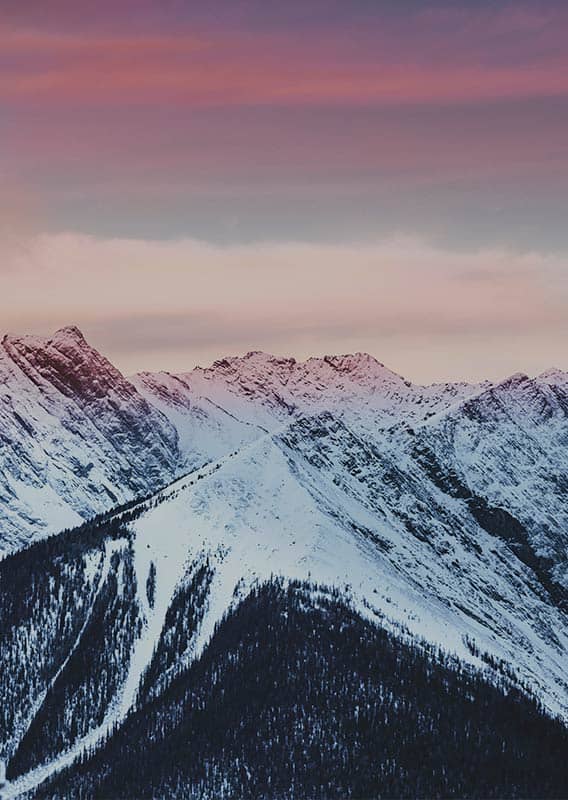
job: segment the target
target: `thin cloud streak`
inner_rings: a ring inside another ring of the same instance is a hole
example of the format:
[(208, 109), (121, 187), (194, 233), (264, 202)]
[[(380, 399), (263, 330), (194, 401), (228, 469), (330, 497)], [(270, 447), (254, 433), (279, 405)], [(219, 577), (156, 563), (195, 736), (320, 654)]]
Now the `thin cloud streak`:
[[(356, 9), (352, 3), (348, 14), (337, 4), (310, 2), (301, 14), (262, 13), (258, 5), (241, 5), (242, 15), (235, 17), (227, 6), (223, 15), (171, 13), (156, 16), (141, 5), (136, 20), (142, 27), (122, 26), (118, 9), (100, 4), (100, 17), (115, 22), (111, 35), (84, 14), (78, 25), (66, 26), (71, 16), (68, 8), (61, 7), (58, 26), (56, 10), (48, 21), (32, 6), (27, 14), (0, 14), (3, 71), (0, 77), (0, 98), (18, 104), (89, 107), (148, 106), (234, 107), (242, 105), (301, 106), (352, 106), (480, 102), (489, 100), (565, 96), (568, 91), (568, 60), (563, 42), (568, 13), (561, 4), (539, 9), (529, 5), (481, 7), (454, 3), (452, 7), (420, 6), (399, 14), (385, 4)], [(313, 25), (317, 23), (318, 36), (314, 36)]]
[(517, 66), (453, 64), (450, 70), (447, 65), (400, 65), (386, 61), (353, 59), (339, 64), (332, 47), (307, 55), (291, 50), (289, 44), (267, 42), (259, 54), (247, 42), (221, 41), (210, 44), (173, 37), (164, 40), (103, 41), (83, 44), (82, 49), (67, 45), (33, 67), (36, 57), (30, 52), (24, 68), (5, 69), (0, 78), (0, 97), (11, 103), (65, 105), (72, 102), (76, 107), (153, 106), (229, 107), (262, 105), (279, 106), (357, 106), (476, 102), (488, 100), (565, 96), (568, 92), (568, 63), (554, 58), (550, 63)]

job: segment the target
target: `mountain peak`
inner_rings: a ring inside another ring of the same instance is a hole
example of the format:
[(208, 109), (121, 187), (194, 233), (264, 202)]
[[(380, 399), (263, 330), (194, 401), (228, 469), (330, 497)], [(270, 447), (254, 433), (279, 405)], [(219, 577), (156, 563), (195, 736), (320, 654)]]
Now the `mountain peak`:
[(90, 397), (101, 397), (111, 388), (120, 387), (128, 396), (135, 390), (125, 382), (123, 376), (109, 361), (87, 342), (79, 328), (73, 325), (60, 328), (50, 336), (27, 335), (23, 336), (6, 335), (2, 342), (4, 349), (13, 363), (34, 383), (42, 383), (45, 387), (49, 385), (66, 395), (80, 395), (85, 398)]
[(404, 384), (411, 386), (404, 378), (383, 364), (370, 354), (363, 352), (356, 352), (351, 354), (333, 355), (327, 355), (320, 359), (316, 358), (307, 360), (306, 365), (317, 364), (322, 364), (332, 368), (335, 372), (343, 374), (355, 383), (380, 385), (385, 383)]
[(568, 372), (567, 372), (555, 367), (552, 367), (547, 369), (537, 376), (537, 380), (552, 385), (568, 385)]
[(512, 388), (526, 382), (530, 382), (531, 378), (526, 374), (521, 372), (517, 372), (509, 376), (499, 383), (497, 384), (495, 388)]
[(44, 349), (53, 344), (71, 343), (83, 346), (89, 346), (81, 330), (76, 325), (68, 325), (58, 329), (50, 336), (44, 336), (29, 334), (20, 335), (7, 333), (3, 336), (2, 343), (5, 345), (24, 345), (33, 349)]
[(52, 341), (73, 341), (80, 344), (86, 344), (85, 338), (81, 330), (75, 325), (69, 325), (58, 329), (51, 338)]
[(231, 375), (243, 379), (253, 377), (257, 378), (270, 376), (270, 380), (282, 381), (287, 384), (289, 380), (300, 379), (318, 380), (324, 384), (346, 379), (352, 383), (367, 386), (388, 383), (408, 383), (399, 375), (391, 370), (368, 353), (359, 352), (336, 355), (312, 356), (301, 362), (292, 357), (277, 356), (261, 351), (254, 350), (240, 356), (227, 357), (215, 361), (208, 369), (196, 368), (195, 372), (210, 375)]
[(253, 350), (246, 353), (243, 359), (250, 360), (271, 361), (277, 358), (271, 354), (261, 350)]
[(382, 371), (386, 370), (390, 372), (383, 363), (379, 361), (368, 353), (359, 352), (337, 355), (327, 355), (323, 357), (324, 361), (342, 371), (348, 372), (365, 370), (366, 371)]

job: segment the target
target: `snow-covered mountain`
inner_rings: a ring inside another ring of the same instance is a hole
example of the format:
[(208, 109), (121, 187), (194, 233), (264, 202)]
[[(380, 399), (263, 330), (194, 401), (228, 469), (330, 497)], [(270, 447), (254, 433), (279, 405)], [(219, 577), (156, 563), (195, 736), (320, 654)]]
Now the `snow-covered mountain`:
[(0, 546), (5, 550), (13, 549), (39, 536), (79, 524), (82, 520), (142, 493), (148, 493), (175, 475), (178, 461), (176, 431), (106, 359), (89, 346), (77, 328), (70, 327), (57, 331), (52, 338), (4, 336), (0, 347)]
[[(361, 418), (374, 427), (389, 427), (402, 419), (423, 419), (481, 390), (490, 384), (473, 385), (462, 383), (435, 384), (425, 387), (412, 384), (386, 367), (368, 354), (358, 353), (351, 355), (311, 358), (301, 363), (291, 358), (279, 358), (260, 352), (251, 352), (244, 356), (219, 360), (207, 369), (197, 367), (192, 372), (177, 376), (166, 373), (151, 374), (143, 373), (133, 378), (133, 382), (150, 402), (159, 404), (164, 413), (171, 415), (171, 409), (188, 409), (195, 405), (209, 414), (213, 406), (249, 425), (268, 430), (292, 417), (325, 411)], [(178, 417), (175, 421), (179, 430), (184, 430)]]
[(415, 388), (367, 355), (312, 359), (300, 364), (292, 359), (279, 359), (260, 353), (216, 362), (212, 367), (177, 376), (166, 373), (143, 374), (127, 379), (86, 342), (79, 329), (67, 326), (49, 338), (4, 336), (0, 348), (0, 471), (4, 478), (0, 486), (0, 550), (10, 551), (34, 539), (80, 523), (84, 519), (159, 488), (185, 472), (251, 442), (292, 416), (326, 410), (359, 413), (372, 425), (386, 426), (401, 418), (421, 418), (478, 389), (460, 384)]
[[(76, 329), (63, 329), (51, 339), (4, 339), (2, 361), (1, 463), (11, 486), (1, 510), (6, 547), (37, 535), (39, 542), (1, 561), (0, 623), (9, 633), (0, 649), (3, 720), (2, 748), (10, 761), (11, 795), (34, 788), (87, 752), (104, 752), (128, 730), (130, 717), (171, 698), (196, 665), (207, 661), (228, 621), (254, 593), (278, 580), (302, 589), (301, 609), (327, 609), (331, 598), (372, 628), (423, 649), (434, 646), (507, 696), (533, 694), (550, 715), (568, 716), (568, 375), (553, 369), (535, 378), (517, 374), (497, 384), (414, 386), (365, 354), (301, 361), (251, 353), (181, 375), (144, 373), (127, 380), (89, 347)], [(41, 541), (52, 522), (42, 498), (47, 485), (55, 508), (86, 517), (141, 494), (151, 495), (72, 531)], [(69, 785), (42, 796), (71, 797)], [(165, 715), (180, 722), (179, 710)]]

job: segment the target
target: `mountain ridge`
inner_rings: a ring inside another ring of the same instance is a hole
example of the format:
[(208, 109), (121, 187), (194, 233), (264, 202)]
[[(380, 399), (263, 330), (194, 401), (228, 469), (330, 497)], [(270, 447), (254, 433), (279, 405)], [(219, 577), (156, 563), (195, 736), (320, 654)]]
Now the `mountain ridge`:
[(408, 382), (368, 354), (360, 353), (306, 359), (282, 358), (258, 351), (218, 360), (210, 366), (175, 375), (167, 372), (141, 373), (127, 378), (88, 344), (78, 327), (70, 324), (49, 337), (4, 335), (0, 349), (0, 467), (7, 478), (2, 494), (0, 549), (14, 549), (42, 532), (50, 533), (155, 489), (196, 466), (239, 447), (296, 416), (331, 411), (347, 418), (353, 426), (373, 430), (435, 423), (454, 408), (500, 387), (514, 392), (523, 385), (548, 387), (563, 404), (565, 373), (551, 368), (535, 378), (511, 376), (498, 383), (445, 382), (421, 386)]
[[(201, 658), (229, 616), (261, 587), (275, 581), (323, 586), (359, 619), (411, 642), (421, 642), (531, 698), (549, 715), (568, 719), (568, 388), (557, 373), (531, 378), (518, 374), (494, 384), (417, 387), (389, 371), (378, 392), (367, 374), (383, 376), (383, 366), (370, 357), (298, 362), (255, 353), (184, 374), (142, 373), (128, 382), (71, 327), (49, 340), (9, 342), (27, 375), (0, 349), (0, 466), (8, 476), (0, 508), (5, 557), (0, 562), (0, 578), (13, 588), (0, 596), (0, 620), (10, 635), (0, 649), (6, 758), (10, 758), (11, 797), (22, 791), (35, 792), (43, 781), (112, 741), (139, 702), (159, 703), (168, 686)], [(58, 534), (49, 529), (44, 498), (36, 490), (48, 486), (63, 507), (81, 509), (58, 527), (71, 529)], [(89, 357), (100, 375), (90, 386)], [(34, 516), (21, 513), (26, 501)], [(33, 536), (12, 536), (26, 528)], [(318, 603), (316, 589), (307, 604)]]
[[(166, 483), (189, 468), (240, 445), (274, 425), (274, 414), (284, 417), (295, 411), (294, 402), (275, 391), (263, 399), (262, 408), (253, 409), (249, 403), (235, 405), (235, 394), (221, 388), (221, 396), (203, 397), (203, 380), (198, 386), (189, 385), (196, 375), (217, 376), (217, 368), (192, 372), (193, 378), (149, 373), (129, 379), (89, 345), (77, 326), (66, 326), (48, 337), (4, 335), (0, 349), (0, 468), (7, 479), (0, 493), (1, 549), (15, 549), (37, 534), (54, 532)], [(262, 355), (261, 362), (280, 363), (284, 361)], [(172, 419), (172, 406), (181, 410), (182, 415)], [(248, 399), (259, 394), (248, 389)]]

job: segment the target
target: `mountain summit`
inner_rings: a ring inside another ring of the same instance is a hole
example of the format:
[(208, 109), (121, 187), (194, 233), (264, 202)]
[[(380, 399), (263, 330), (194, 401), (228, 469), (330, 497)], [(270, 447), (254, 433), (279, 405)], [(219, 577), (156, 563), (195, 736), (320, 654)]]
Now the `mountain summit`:
[(109, 361), (88, 345), (78, 328), (66, 327), (47, 338), (32, 336), (5, 336), (0, 347), (0, 436), (3, 446), (0, 452), (0, 469), (4, 478), (0, 490), (1, 546), (5, 549), (16, 547), (34, 537), (59, 530), (139, 494), (150, 491), (175, 475), (177, 463), (177, 437), (175, 429), (137, 391)]
[(156, 489), (189, 470), (228, 453), (301, 416), (331, 412), (346, 420), (355, 429), (368, 435), (407, 425), (425, 425), (456, 408), (457, 415), (467, 414), (477, 396), (491, 391), (507, 393), (515, 404), (522, 383), (526, 393), (546, 384), (564, 391), (563, 375), (549, 372), (533, 381), (525, 376), (513, 376), (500, 385), (452, 383), (419, 386), (410, 383), (366, 353), (310, 358), (303, 362), (252, 351), (241, 357), (228, 357), (183, 374), (143, 373), (127, 378), (89, 344), (76, 326), (67, 326), (50, 337), (4, 335), (0, 348), (0, 436), (5, 445), (0, 452), (0, 467), (6, 479), (0, 490), (2, 531), (0, 549), (9, 550), (33, 538), (57, 530)]

